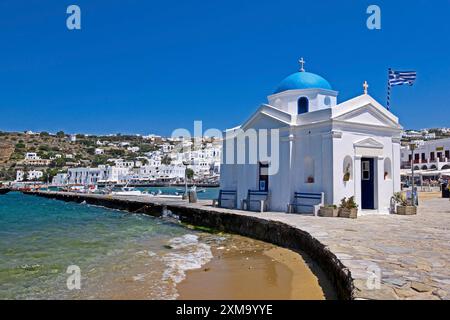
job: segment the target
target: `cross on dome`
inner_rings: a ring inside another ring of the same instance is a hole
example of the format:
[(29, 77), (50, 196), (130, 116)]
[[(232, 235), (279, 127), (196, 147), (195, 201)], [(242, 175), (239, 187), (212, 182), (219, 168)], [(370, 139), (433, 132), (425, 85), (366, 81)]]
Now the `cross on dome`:
[(300, 65), (300, 72), (305, 72), (304, 66), (306, 62), (303, 57), (298, 61)]
[(366, 80), (363, 85), (364, 90), (364, 94), (368, 94), (368, 88), (369, 86)]

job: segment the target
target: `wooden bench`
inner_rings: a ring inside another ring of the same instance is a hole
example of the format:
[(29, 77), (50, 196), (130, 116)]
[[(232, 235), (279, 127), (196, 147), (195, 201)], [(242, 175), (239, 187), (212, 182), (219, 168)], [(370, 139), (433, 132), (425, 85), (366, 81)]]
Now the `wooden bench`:
[(237, 191), (235, 190), (220, 190), (218, 199), (213, 199), (213, 206), (216, 207), (216, 206), (225, 208), (229, 208), (233, 209), (237, 208)]
[[(262, 212), (267, 211), (268, 205), (269, 194), (268, 191), (250, 190), (248, 190), (247, 197), (247, 198), (242, 200), (242, 209), (252, 211), (258, 211)], [(254, 203), (258, 204), (258, 209), (256, 210), (252, 210), (252, 204)]]
[[(294, 192), (294, 199), (293, 203), (288, 204), (288, 208), (287, 209), (288, 213), (307, 213), (303, 209), (308, 208), (308, 213), (313, 213), (316, 217), (321, 206), (325, 205), (324, 204), (324, 192), (318, 193), (314, 193)], [(300, 210), (297, 209), (300, 207)]]

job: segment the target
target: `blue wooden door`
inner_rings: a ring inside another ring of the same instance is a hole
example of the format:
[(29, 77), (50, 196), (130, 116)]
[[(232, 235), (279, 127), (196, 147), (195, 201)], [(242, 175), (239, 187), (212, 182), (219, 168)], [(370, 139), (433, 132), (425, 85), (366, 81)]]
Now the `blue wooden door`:
[(268, 171), (269, 165), (266, 163), (261, 163), (260, 161), (259, 166), (259, 191), (268, 191), (269, 178)]
[(374, 162), (373, 158), (361, 158), (361, 187), (362, 201), (361, 205), (362, 209), (374, 209)]

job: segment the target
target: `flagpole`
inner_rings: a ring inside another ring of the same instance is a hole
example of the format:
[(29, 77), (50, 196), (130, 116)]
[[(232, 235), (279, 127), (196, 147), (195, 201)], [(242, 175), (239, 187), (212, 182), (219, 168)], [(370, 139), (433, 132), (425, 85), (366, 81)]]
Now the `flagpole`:
[(390, 67), (388, 70), (388, 78), (387, 85), (388, 83), (387, 92), (387, 110), (390, 110), (390, 97), (391, 87), (389, 79), (390, 75), (392, 69)]

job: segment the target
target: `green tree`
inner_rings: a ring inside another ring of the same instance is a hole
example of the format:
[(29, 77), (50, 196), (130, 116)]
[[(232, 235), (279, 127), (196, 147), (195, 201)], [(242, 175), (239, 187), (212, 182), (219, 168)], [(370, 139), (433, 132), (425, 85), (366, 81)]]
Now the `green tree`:
[(162, 164), (166, 165), (170, 165), (171, 163), (171, 158), (169, 156), (165, 155), (161, 161)]
[(120, 157), (125, 155), (125, 150), (121, 149), (112, 149), (109, 151), (112, 156), (116, 157)]
[(22, 142), (20, 142), (16, 144), (15, 147), (17, 149), (25, 149), (26, 147), (26, 145)]
[(60, 131), (56, 133), (56, 136), (59, 138), (65, 138), (65, 134), (64, 131)]
[(189, 180), (193, 178), (194, 176), (194, 172), (191, 168), (187, 168), (186, 171), (186, 176), (188, 180), (189, 178)]
[(43, 144), (44, 145), (40, 145), (38, 149), (38, 150), (46, 152), (50, 151), (51, 149), (49, 145)]
[(40, 136), (43, 137), (48, 137), (50, 134), (47, 132), (44, 131), (40, 133)]
[(51, 182), (52, 180), (56, 175), (59, 171), (58, 169), (54, 168), (50, 169), (48, 169), (44, 172), (42, 178), (41, 176), (41, 181), (46, 182)]
[(63, 158), (58, 158), (54, 160), (51, 163), (50, 167), (55, 168), (61, 168), (65, 166), (66, 162), (67, 161)]
[(158, 149), (155, 145), (145, 144), (140, 144), (139, 147), (140, 149), (140, 153), (145, 153), (153, 151), (156, 151)]
[(93, 159), (92, 161), (92, 165), (95, 166), (108, 164), (108, 156), (104, 155), (96, 155)]

